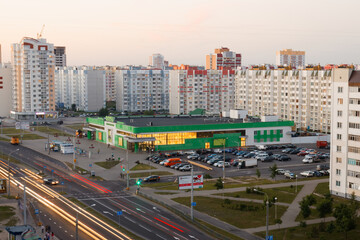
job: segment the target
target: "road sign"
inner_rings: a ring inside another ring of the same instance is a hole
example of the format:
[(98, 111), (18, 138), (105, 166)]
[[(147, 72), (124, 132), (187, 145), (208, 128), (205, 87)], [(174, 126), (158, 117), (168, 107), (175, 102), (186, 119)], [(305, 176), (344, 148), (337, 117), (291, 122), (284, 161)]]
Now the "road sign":
[(123, 212), (121, 211), (117, 211), (117, 215), (119, 216), (123, 214)]
[(266, 240), (273, 240), (273, 236), (271, 235), (269, 236), (268, 237), (267, 235)]
[(39, 214), (39, 210), (37, 209), (35, 209), (35, 214)]
[(48, 166), (44, 166), (45, 170), (47, 167)]
[(92, 164), (89, 164), (90, 169), (92, 166)]
[(192, 202), (191, 204), (192, 206), (196, 206), (196, 202)]
[(63, 181), (59, 184), (64, 185), (64, 181)]
[(52, 168), (51, 173), (54, 173), (54, 169), (53, 170)]
[[(191, 189), (191, 176), (179, 176), (179, 188), (180, 190), (185, 189)], [(199, 188), (203, 188), (203, 175), (194, 175), (193, 178), (193, 188), (195, 189)]]

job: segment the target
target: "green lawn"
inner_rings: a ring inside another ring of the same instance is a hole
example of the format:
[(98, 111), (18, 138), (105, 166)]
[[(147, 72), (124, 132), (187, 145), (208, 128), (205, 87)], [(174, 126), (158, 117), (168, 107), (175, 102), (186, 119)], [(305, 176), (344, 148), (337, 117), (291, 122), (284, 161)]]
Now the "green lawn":
[(85, 126), (82, 124), (77, 124), (75, 125), (63, 125), (66, 127), (71, 128), (75, 130), (78, 130), (83, 128)]
[[(23, 134), (22, 140), (31, 140), (42, 139), (46, 139), (46, 138), (36, 134), (29, 133), (27, 134)], [(15, 136), (19, 137), (20, 142), (21, 140), (21, 136), (19, 135), (6, 135), (10, 137)]]
[[(329, 239), (344, 240), (346, 235), (342, 232), (338, 232), (335, 230), (331, 233), (326, 232), (318, 230), (320, 224), (312, 224), (314, 225), (309, 225), (305, 228), (301, 227), (297, 227), (289, 228), (274, 230), (269, 231), (269, 235), (273, 235), (273, 239), (300, 240), (314, 239), (316, 240)], [(359, 239), (360, 233), (360, 228), (358, 227), (360, 224), (360, 220), (358, 217), (357, 222), (357, 226), (355, 229), (348, 232), (347, 237), (348, 240), (352, 240)], [(255, 234), (265, 239), (265, 232), (259, 232)], [(325, 230), (328, 225), (330, 223), (325, 223)]]
[(29, 133), (28, 131), (20, 130), (22, 129), (8, 128), (2, 128), (2, 133), (5, 134), (18, 134), (25, 133)]
[[(279, 187), (281, 188), (277, 188), (263, 189), (262, 191), (268, 194), (269, 198), (277, 197), (278, 201), (278, 202), (291, 203), (292, 203), (297, 194), (296, 192), (295, 194), (295, 187)], [(245, 198), (262, 200), (266, 196), (254, 193), (248, 193), (245, 191), (238, 191), (240, 192), (225, 193), (224, 196), (234, 197), (239, 198)], [(298, 192), (300, 192), (303, 186), (304, 185), (298, 185)], [(215, 194), (218, 195), (222, 195), (220, 192), (219, 194)]]
[[(150, 174), (149, 172), (144, 172), (142, 173), (130, 173), (130, 178), (140, 178), (149, 176)], [(156, 175), (160, 176), (169, 175), (173, 175), (173, 173), (165, 171), (153, 171), (155, 172), (151, 172), (151, 175)], [(151, 183), (150, 185), (152, 185)]]
[(9, 142), (10, 144), (10, 139), (5, 138), (1, 137), (0, 136), (0, 141)]
[[(249, 202), (235, 201), (231, 201), (231, 206), (243, 206), (258, 207), (258, 210), (248, 211), (233, 209), (234, 208), (223, 207), (230, 205), (223, 204), (224, 200), (216, 198), (205, 197), (199, 196), (195, 196), (194, 201), (196, 205), (195, 209), (199, 211), (219, 219), (240, 228), (250, 228), (262, 226), (266, 225), (266, 209), (263, 204)], [(190, 196), (171, 199), (183, 205), (190, 206)], [(275, 224), (274, 219), (274, 207), (271, 207), (269, 211), (269, 224)], [(277, 216), (281, 217), (288, 207), (282, 206), (277, 206)]]
[[(75, 167), (75, 168), (78, 173), (80, 170), (81, 174), (88, 174), (89, 172), (89, 171), (78, 166)], [(65, 164), (71, 168), (72, 170), (73, 168), (73, 164), (68, 162), (65, 162)]]
[(155, 167), (145, 164), (139, 163), (141, 164), (138, 164), (129, 170), (133, 171), (146, 170), (156, 169)]
[(237, 236), (232, 234), (227, 231), (220, 229), (212, 225), (198, 219), (195, 219), (203, 225), (215, 232), (216, 232), (230, 239), (235, 240), (243, 240), (243, 239)]
[(58, 134), (58, 136), (74, 136), (70, 134), (68, 134), (66, 133), (57, 129), (52, 128), (47, 126), (38, 126), (34, 128), (36, 129), (34, 130), (45, 133), (49, 133), (51, 135)]
[(175, 192), (154, 192), (155, 194), (162, 195), (169, 195), (178, 194)]
[(145, 187), (156, 188), (154, 189), (165, 190), (178, 190), (178, 183), (168, 182), (161, 182), (157, 183), (153, 183), (144, 185)]
[(5, 220), (9, 219), (13, 216), (15, 215), (15, 208), (11, 206), (0, 206), (0, 222), (4, 221)]
[(110, 169), (115, 166), (119, 164), (121, 162), (119, 161), (105, 161), (101, 162), (95, 162), (95, 164), (101, 167), (106, 169)]

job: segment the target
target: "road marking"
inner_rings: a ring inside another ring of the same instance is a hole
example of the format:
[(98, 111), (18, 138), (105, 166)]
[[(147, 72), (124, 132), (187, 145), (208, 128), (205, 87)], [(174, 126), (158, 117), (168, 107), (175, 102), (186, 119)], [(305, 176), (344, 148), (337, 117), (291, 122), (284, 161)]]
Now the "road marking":
[(44, 216), (46, 217), (45, 213)]
[(56, 222), (53, 223), (56, 225)]
[(174, 236), (173, 235), (174, 239), (179, 240), (181, 239), (179, 238)]
[(144, 213), (145, 213), (145, 212), (138, 208), (136, 208), (136, 210), (141, 212)]
[(150, 232), (152, 231), (147, 228), (139, 224), (139, 226), (145, 229)]
[(129, 218), (125, 216), (124, 217), (124, 218), (134, 223), (136, 223), (136, 222)]
[(166, 219), (170, 221), (170, 219), (160, 214), (158, 215), (161, 216), (161, 217)]
[(157, 234), (155, 235), (162, 239), (167, 240), (165, 238)]
[(64, 231), (67, 233), (67, 230)]
[(50, 221), (53, 219), (49, 218)]
[(154, 210), (158, 212), (160, 212), (160, 210), (159, 210), (155, 207), (153, 207)]
[(71, 235), (69, 236), (73, 237), (75, 236)]
[(189, 235), (189, 237), (197, 240), (197, 238), (191, 235)]
[(59, 226), (60, 230), (62, 227), (63, 226)]

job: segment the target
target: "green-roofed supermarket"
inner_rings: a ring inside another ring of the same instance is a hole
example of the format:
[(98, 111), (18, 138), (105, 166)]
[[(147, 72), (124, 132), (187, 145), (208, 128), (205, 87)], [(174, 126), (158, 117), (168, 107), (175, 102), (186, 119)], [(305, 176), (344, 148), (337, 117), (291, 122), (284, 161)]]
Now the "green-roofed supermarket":
[(291, 129), (294, 125), (294, 121), (283, 121), (279, 120), (274, 116), (265, 116), (261, 118), (256, 118), (246, 117), (245, 119), (224, 117), (190, 116), (176, 115), (178, 116), (141, 116), (119, 117), (93, 118), (87, 118), (88, 126), (84, 128), (88, 138), (117, 147), (135, 152), (147, 151), (150, 149), (157, 151), (168, 151), (192, 149), (201, 149), (231, 147), (242, 147), (263, 144), (286, 144), (291, 143)]

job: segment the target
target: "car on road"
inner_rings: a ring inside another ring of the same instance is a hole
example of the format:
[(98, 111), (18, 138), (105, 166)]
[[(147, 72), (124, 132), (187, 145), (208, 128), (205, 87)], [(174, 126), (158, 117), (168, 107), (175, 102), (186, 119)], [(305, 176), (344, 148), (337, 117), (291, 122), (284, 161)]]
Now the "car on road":
[(154, 175), (152, 175), (147, 177), (142, 181), (146, 182), (149, 182), (160, 181), (160, 176)]
[(42, 180), (45, 182), (43, 183), (51, 185), (55, 185), (59, 184), (59, 181), (58, 180), (54, 180), (50, 178), (46, 178)]
[(295, 174), (289, 171), (286, 171), (284, 174), (285, 178), (295, 179), (293, 178), (295, 178)]
[(306, 177), (313, 177), (314, 176), (314, 172), (312, 171), (303, 171), (305, 172), (301, 172), (300, 175)]

